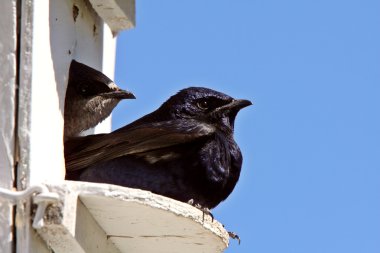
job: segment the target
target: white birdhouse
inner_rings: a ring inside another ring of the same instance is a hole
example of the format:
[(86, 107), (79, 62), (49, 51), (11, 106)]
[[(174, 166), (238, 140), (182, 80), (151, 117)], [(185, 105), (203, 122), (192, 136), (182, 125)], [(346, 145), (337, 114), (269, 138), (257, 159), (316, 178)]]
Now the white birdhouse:
[[(228, 235), (221, 224), (209, 217), (204, 218), (201, 211), (189, 205), (144, 191), (112, 185), (64, 181), (65, 171), (63, 136), (64, 118), (64, 105), (70, 62), (74, 59), (103, 72), (112, 79), (114, 73), (116, 38), (118, 31), (135, 27), (135, 0), (5, 0), (0, 2), (1, 13), (0, 18), (0, 82), (0, 234), (0, 252), (8, 253), (15, 252), (166, 252), (221, 252), (228, 246)], [(108, 118), (89, 133), (109, 132), (112, 127)]]

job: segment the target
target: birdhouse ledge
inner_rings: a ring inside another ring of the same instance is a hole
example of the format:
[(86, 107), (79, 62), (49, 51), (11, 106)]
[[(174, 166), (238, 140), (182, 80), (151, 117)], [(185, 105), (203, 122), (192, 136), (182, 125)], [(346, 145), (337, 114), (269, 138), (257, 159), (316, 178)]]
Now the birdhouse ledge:
[(54, 252), (134, 252), (208, 252), (212, 253), (221, 252), (228, 246), (229, 238), (228, 234), (221, 224), (207, 215), (203, 217), (203, 213), (196, 208), (184, 203), (146, 191), (112, 185), (82, 182), (66, 181), (61, 185), (47, 185), (50, 190), (59, 194), (60, 202), (47, 208), (44, 219), (44, 226), (37, 231)]

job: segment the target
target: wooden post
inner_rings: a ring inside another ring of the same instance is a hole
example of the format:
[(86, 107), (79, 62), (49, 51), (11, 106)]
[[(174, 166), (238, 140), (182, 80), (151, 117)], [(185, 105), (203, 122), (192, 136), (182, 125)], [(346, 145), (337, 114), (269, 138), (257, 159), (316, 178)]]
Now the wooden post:
[[(3, 12), (0, 16), (0, 79), (0, 187), (12, 190), (14, 182), (15, 152), (16, 96), (16, 55), (17, 45), (17, 17), (16, 0), (5, 0), (0, 2), (0, 8)], [(13, 232), (13, 207), (7, 202), (0, 199), (0, 252), (11, 253), (13, 246), (12, 242), (14, 237)]]

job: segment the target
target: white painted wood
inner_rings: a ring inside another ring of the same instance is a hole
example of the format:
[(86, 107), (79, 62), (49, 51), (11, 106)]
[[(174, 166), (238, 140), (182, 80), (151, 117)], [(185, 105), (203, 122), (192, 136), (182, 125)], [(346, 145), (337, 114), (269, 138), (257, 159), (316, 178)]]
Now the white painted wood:
[[(30, 111), (31, 89), (30, 85), (32, 77), (32, 68), (31, 70), (32, 54), (33, 8), (32, 0), (21, 1), (21, 19), (19, 24), (20, 28), (20, 35), (19, 39), (20, 49), (19, 55), (20, 63), (18, 71), (19, 71), (18, 109), (18, 129), (17, 129), (19, 153), (17, 171), (17, 189), (24, 190), (28, 185), (29, 166), (30, 154), (29, 150), (30, 142)], [(33, 246), (31, 245), (32, 231), (31, 225), (29, 221), (31, 219), (30, 214), (30, 208), (31, 204), (29, 200), (25, 203), (20, 203), (17, 205), (15, 221), (16, 231), (16, 252), (28, 252)], [(35, 246), (40, 245), (37, 240)], [(41, 244), (41, 250), (45, 250)]]
[(83, 205), (82, 201), (78, 200), (77, 205), (76, 221), (77, 221), (75, 234), (75, 238), (86, 252), (99, 252), (116, 253), (120, 253), (120, 252), (112, 241), (108, 239), (107, 235), (94, 218), (87, 208)]
[(114, 253), (119, 251), (131, 253), (138, 252), (213, 252), (222, 252), (228, 245), (228, 234), (221, 224), (207, 216), (202, 220), (203, 215), (201, 211), (187, 204), (146, 191), (105, 184), (66, 181), (66, 184), (48, 186), (51, 190), (59, 193), (61, 197), (61, 204), (50, 208), (45, 221), (46, 226), (38, 231), (41, 236), (55, 252), (82, 252), (78, 249), (68, 248), (68, 245), (78, 245), (86, 252), (107, 252)]
[[(3, 10), (0, 16), (0, 69), (0, 187), (10, 189), (13, 187), (14, 179), (15, 153), (15, 132), (16, 100), (16, 61), (17, 33), (16, 29), (17, 19), (16, 0), (5, 0), (0, 2), (0, 9)], [(12, 252), (13, 244), (12, 245), (13, 237), (13, 207), (6, 202), (0, 199), (0, 252), (7, 253)]]
[(122, 30), (129, 29), (135, 26), (135, 0), (89, 0), (94, 8), (102, 19), (106, 22), (113, 32), (116, 33)]

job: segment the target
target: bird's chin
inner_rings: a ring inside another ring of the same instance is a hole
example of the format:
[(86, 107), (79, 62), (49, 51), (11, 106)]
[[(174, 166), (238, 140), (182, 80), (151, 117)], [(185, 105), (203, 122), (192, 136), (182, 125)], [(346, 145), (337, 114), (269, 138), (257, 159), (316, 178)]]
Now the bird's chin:
[(222, 127), (223, 132), (230, 132), (232, 133), (234, 129), (234, 123), (235, 117), (231, 117), (230, 115), (225, 117), (224, 118), (223, 116), (222, 121), (220, 125), (224, 127)]

